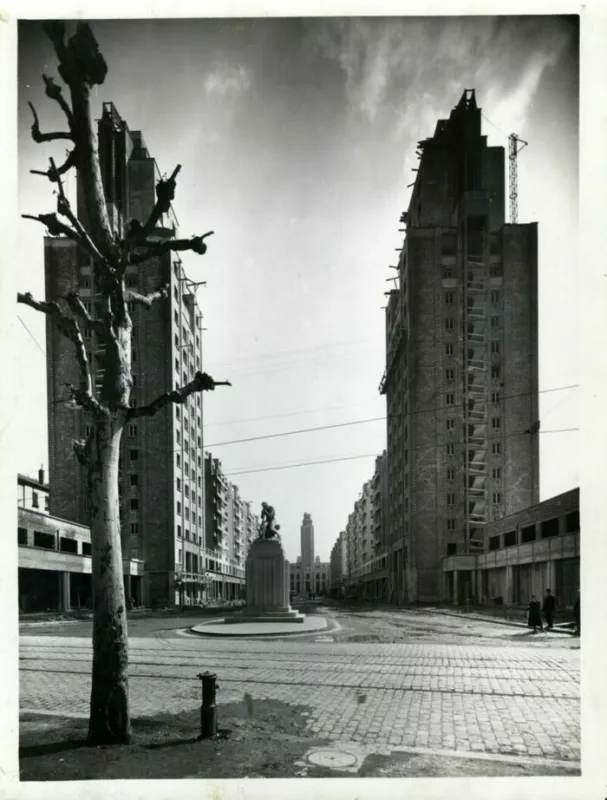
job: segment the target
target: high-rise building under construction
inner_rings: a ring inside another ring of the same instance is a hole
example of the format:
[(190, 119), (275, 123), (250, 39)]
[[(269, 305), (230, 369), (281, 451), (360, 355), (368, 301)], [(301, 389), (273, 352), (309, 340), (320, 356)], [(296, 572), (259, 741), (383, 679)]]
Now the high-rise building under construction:
[[(418, 142), (419, 163), (408, 209), (400, 218), (407, 231), (398, 263), (397, 288), (390, 292), (386, 312), (386, 369), (379, 389), (387, 399), (388, 454), (388, 527), (391, 596), (396, 602), (432, 602), (444, 597), (440, 559), (449, 554), (473, 554), (482, 548), (483, 526), (490, 521), (539, 502), (538, 363), (537, 225), (505, 223), (505, 153), (503, 147), (489, 147), (481, 131), (481, 115), (473, 90), (466, 90), (447, 120), (440, 120), (432, 137)], [(483, 592), (461, 576), (460, 584), (476, 595)]]

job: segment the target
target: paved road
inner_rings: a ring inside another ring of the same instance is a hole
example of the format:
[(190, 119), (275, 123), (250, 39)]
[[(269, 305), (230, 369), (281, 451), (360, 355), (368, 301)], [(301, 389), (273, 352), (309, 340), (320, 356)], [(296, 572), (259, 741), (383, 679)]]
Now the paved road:
[[(580, 756), (579, 685), (579, 654), (569, 638), (556, 635), (531, 637), (518, 629), (482, 622), (493, 629), (494, 637), (466, 636), (467, 621), (447, 617), (454, 643), (438, 641), (430, 619), (411, 618), (409, 626), (431, 627), (428, 635), (408, 642), (348, 641), (352, 636), (385, 636), (385, 626), (406, 625), (406, 615), (396, 611), (396, 620), (379, 611), (375, 619), (367, 614), (362, 621), (374, 631), (371, 635), (351, 632), (361, 630), (357, 616), (337, 615), (342, 630), (320, 641), (300, 639), (229, 641), (164, 634), (131, 638), (131, 700), (134, 717), (193, 709), (200, 705), (200, 684), (195, 674), (209, 668), (218, 674), (220, 702), (241, 701), (247, 692), (255, 699), (273, 699), (308, 708), (308, 729), (337, 743), (358, 743), (373, 752), (404, 748), (475, 755), (507, 756), (553, 763), (566, 762), (574, 766)], [(20, 706), (24, 710), (87, 716), (89, 702), (91, 650), (89, 637), (38, 635), (31, 628), (21, 640)]]

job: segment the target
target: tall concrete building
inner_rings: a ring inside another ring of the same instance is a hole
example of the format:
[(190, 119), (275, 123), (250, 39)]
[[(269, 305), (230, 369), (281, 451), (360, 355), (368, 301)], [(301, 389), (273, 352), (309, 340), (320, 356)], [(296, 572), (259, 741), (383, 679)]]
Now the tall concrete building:
[(400, 218), (407, 231), (398, 264), (398, 289), (391, 291), (386, 310), (386, 370), (379, 389), (387, 400), (388, 468), (388, 511), (391, 593), (396, 602), (438, 601), (443, 593), (440, 564), (444, 555), (481, 552), (486, 524), (539, 502), (539, 445), (534, 426), (538, 419), (538, 371), (537, 224), (507, 224), (505, 220), (505, 156), (503, 147), (489, 147), (481, 131), (481, 115), (473, 90), (466, 90), (447, 120), (440, 120), (432, 137), (418, 142), (419, 163), (408, 209)]
[(314, 564), (314, 527), (310, 513), (304, 513), (303, 520), (301, 526), (301, 559), (303, 568), (312, 568)]
[[(124, 431), (120, 463), (120, 480), (123, 558), (145, 561), (144, 584), (127, 575), (126, 592), (135, 595), (134, 602), (174, 604), (181, 595), (193, 602), (202, 596), (204, 530), (203, 517), (203, 410), (201, 393), (191, 395), (185, 404), (168, 406), (152, 418), (140, 417)], [(168, 390), (187, 383), (202, 366), (202, 315), (196, 301), (195, 290), (177, 256), (168, 252), (141, 265), (128, 266), (125, 286), (146, 294), (165, 282), (170, 285), (169, 299), (155, 303), (149, 310), (135, 304), (132, 309), (133, 405), (145, 404)], [(89, 424), (85, 412), (66, 408), (66, 384), (77, 384), (78, 369), (72, 346), (47, 318), (47, 368), (50, 469), (50, 514), (85, 525), (89, 524), (85, 470), (77, 464), (72, 452), (72, 440), (86, 438)], [(121, 236), (130, 219), (146, 220), (155, 202), (155, 185), (161, 174), (139, 131), (131, 131), (112, 103), (104, 103), (98, 129), (101, 170), (111, 224)], [(45, 245), (46, 298), (51, 301), (77, 290), (89, 312), (101, 314), (100, 296), (96, 292), (91, 260), (70, 239), (46, 238)], [(99, 390), (104, 374), (104, 345), (91, 330), (83, 331), (96, 386)], [(153, 235), (158, 241), (176, 236), (177, 222), (172, 210), (161, 219)], [(79, 186), (77, 208), (80, 219), (86, 224), (86, 215)]]

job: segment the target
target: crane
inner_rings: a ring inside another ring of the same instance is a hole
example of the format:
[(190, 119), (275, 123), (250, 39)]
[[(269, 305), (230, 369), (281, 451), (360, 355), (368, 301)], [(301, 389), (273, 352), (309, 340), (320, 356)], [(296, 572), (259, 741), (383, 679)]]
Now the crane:
[(517, 136), (516, 132), (509, 135), (509, 177), (510, 191), (509, 195), (510, 203), (510, 222), (515, 225), (518, 220), (518, 181), (517, 158), (518, 154), (528, 143)]

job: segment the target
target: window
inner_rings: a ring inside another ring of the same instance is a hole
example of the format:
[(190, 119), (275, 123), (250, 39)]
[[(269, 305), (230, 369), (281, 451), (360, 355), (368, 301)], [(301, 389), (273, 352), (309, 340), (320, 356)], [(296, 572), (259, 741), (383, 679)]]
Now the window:
[(181, 464), (181, 460), (180, 455), (178, 452), (176, 455), (176, 464), (178, 468), (179, 468)]
[(176, 485), (177, 491), (181, 491), (181, 480), (178, 476), (176, 480)]
[(500, 401), (500, 392), (498, 391), (493, 391), (491, 394), (491, 401), (493, 405), (499, 405)]
[(179, 446), (181, 441), (181, 436), (179, 431), (176, 431), (176, 442)]
[(179, 338), (178, 334), (175, 334), (174, 337), (175, 347), (178, 348), (179, 348)]
[(38, 493), (36, 491), (32, 491), (32, 505), (35, 509), (39, 507), (38, 497)]
[(455, 445), (453, 444), (448, 444), (446, 447), (446, 454), (449, 456), (454, 456), (455, 454)]
[(565, 517), (565, 530), (567, 533), (576, 532), (580, 531), (580, 518), (579, 511), (576, 510), (567, 514)]
[(90, 279), (91, 278), (82, 276), (80, 282), (80, 287), (83, 289), (89, 289), (91, 285)]
[(453, 405), (455, 401), (455, 397), (453, 392), (450, 392), (446, 394), (446, 405)]
[(534, 524), (521, 528), (521, 543), (526, 543), (535, 540), (536, 536), (536, 529)]
[(453, 305), (454, 301), (454, 293), (452, 292), (446, 292), (445, 295), (445, 304), (448, 305)]
[(176, 372), (179, 372), (180, 368), (180, 363), (178, 358), (176, 358), (175, 361), (175, 368)]
[(136, 498), (131, 498), (130, 503), (130, 509), (133, 510), (138, 510), (138, 499)]
[(453, 431), (455, 428), (455, 420), (452, 418), (450, 418), (445, 420), (446, 425), (446, 429), (449, 431)]
[(451, 492), (449, 492), (446, 497), (448, 506), (454, 506), (456, 501), (456, 497), (455, 493)]
[(448, 356), (452, 356), (454, 352), (453, 344), (449, 343), (445, 345), (445, 354)]
[(455, 518), (451, 518), (447, 519), (447, 530), (454, 531), (456, 526), (456, 522)]
[(91, 425), (85, 425), (84, 428), (85, 438), (87, 438), (91, 435), (92, 429)]
[(453, 542), (449, 542), (448, 544), (447, 542), (447, 555), (455, 555), (457, 551), (457, 544)]
[(176, 405), (175, 408), (176, 419), (178, 419), (179, 421), (181, 414), (180, 409), (178, 405)]
[(491, 315), (491, 328), (494, 329), (498, 329), (499, 327), (499, 316), (495, 315)]
[(452, 332), (454, 327), (454, 322), (453, 318), (449, 317), (448, 316), (445, 320), (445, 330), (448, 332)]
[(130, 486), (137, 486), (138, 484), (138, 475), (132, 472), (129, 476), (129, 482)]
[(136, 521), (130, 524), (131, 536), (138, 536), (139, 534), (139, 525)]
[(129, 450), (129, 459), (132, 463), (138, 460), (138, 450), (134, 449), (130, 449), (132, 450)]
[(82, 545), (82, 555), (85, 556), (91, 556), (92, 550), (91, 543), (89, 542), (83, 542)]
[(179, 324), (179, 317), (178, 312), (176, 309), (174, 312), (174, 320), (177, 325)]
[(27, 529), (22, 527), (18, 527), (18, 545), (27, 545)]
[(137, 425), (131, 424), (128, 428), (128, 435), (131, 437), (136, 437), (137, 435)]
[(497, 467), (499, 468), (493, 468), (492, 473), (492, 478), (495, 480), (500, 480), (501, 478), (502, 472), (501, 468)]
[(137, 351), (133, 349), (132, 352), (132, 362), (133, 364), (137, 362), (138, 358), (137, 355)]
[(492, 445), (492, 451), (493, 455), (501, 455), (501, 442), (493, 442)]
[(187, 498), (189, 498), (189, 486), (187, 485), (185, 485), (184, 489), (186, 499)]
[(138, 284), (138, 282), (137, 275), (127, 275), (126, 278), (125, 283), (127, 288), (136, 288)]
[(492, 290), (490, 294), (490, 298), (491, 304), (495, 305), (499, 304), (500, 296), (500, 292), (497, 290)]
[(49, 549), (56, 549), (56, 539), (55, 535), (39, 531), (34, 531), (34, 546), (37, 547)]
[(452, 368), (447, 368), (445, 371), (445, 377), (447, 382), (451, 382), (454, 381), (454, 369)]
[(501, 492), (494, 492), (493, 495), (493, 504), (496, 505), (501, 505), (502, 499), (502, 497)]
[(494, 364), (491, 368), (491, 378), (494, 380), (499, 380), (501, 375), (501, 371), (499, 366), (495, 365)]
[(489, 550), (496, 550), (500, 548), (500, 537), (498, 534), (497, 536), (493, 536), (489, 538)]
[(502, 274), (502, 266), (500, 265), (493, 265), (490, 269), (490, 276), (493, 277), (500, 277)]
[(501, 427), (501, 418), (499, 417), (493, 417), (492, 420), (492, 429), (495, 430), (499, 430)]
[(547, 538), (559, 535), (559, 518), (552, 518), (554, 519), (547, 520), (541, 523), (541, 538)]
[(491, 344), (491, 350), (492, 354), (500, 354), (500, 342), (498, 341), (492, 341)]
[(448, 481), (452, 481), (455, 480), (455, 469), (451, 467), (449, 467), (446, 472), (446, 476)]
[(443, 270), (443, 278), (445, 279), (449, 279), (453, 277), (453, 272), (452, 268), (448, 267), (444, 267)]
[(178, 538), (181, 538), (182, 534), (181, 525), (177, 525), (177, 534)]
[(176, 506), (176, 513), (179, 515), (181, 515), (181, 504), (178, 500)]
[(504, 547), (516, 546), (516, 531), (511, 531), (504, 534)]

